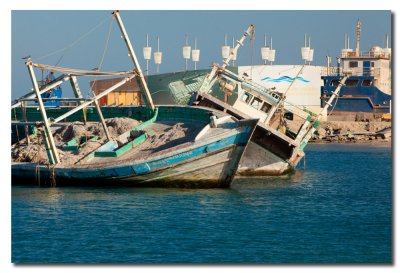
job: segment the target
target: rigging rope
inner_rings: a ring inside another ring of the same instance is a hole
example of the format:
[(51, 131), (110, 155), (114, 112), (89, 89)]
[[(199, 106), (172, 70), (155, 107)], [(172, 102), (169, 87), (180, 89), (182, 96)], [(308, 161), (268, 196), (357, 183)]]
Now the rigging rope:
[(63, 54), (57, 62), (56, 65), (60, 62), (69, 49), (70, 49), (78, 43), (85, 38), (94, 31), (102, 25), (108, 20), (109, 20), (109, 16), (106, 17), (106, 18), (93, 28), (84, 34), (75, 41), (67, 46), (63, 48), (35, 59), (35, 61), (39, 61), (40, 60), (56, 54), (61, 52), (65, 52)]
[[(106, 41), (104, 50), (103, 51), (102, 57), (98, 67), (99, 69), (100, 70), (101, 70), (105, 57), (106, 54), (108, 50), (108, 47), (111, 34), (113, 22), (114, 16), (113, 16), (111, 21), (110, 22), (108, 34)], [(91, 90), (93, 94), (93, 89), (96, 83), (97, 78), (96, 76), (91, 86), (89, 92), (88, 90), (88, 94)]]
[[(113, 16), (111, 21), (110, 22), (109, 27), (108, 34), (101, 59), (98, 67), (100, 71), (101, 70), (105, 57), (106, 54), (108, 50), (108, 47), (111, 34), (114, 16)], [(97, 76), (96, 76), (93, 81), (91, 85), (89, 91), (88, 89), (86, 97), (89, 98), (91, 93), (92, 97), (96, 95), (93, 89), (97, 81)], [(96, 108), (100, 109), (100, 105), (97, 99), (95, 102)], [(100, 113), (99, 114), (99, 118), (102, 119)], [(107, 132), (105, 132), (105, 133), (107, 137)], [(86, 128), (86, 124), (85, 122), (85, 126)]]
[(91, 70), (85, 70), (70, 68), (60, 67), (43, 64), (41, 64), (33, 63), (33, 66), (37, 68), (53, 71), (55, 71), (74, 76), (108, 76), (121, 75), (125, 75), (134, 73), (133, 70), (123, 71), (116, 71), (106, 72)]

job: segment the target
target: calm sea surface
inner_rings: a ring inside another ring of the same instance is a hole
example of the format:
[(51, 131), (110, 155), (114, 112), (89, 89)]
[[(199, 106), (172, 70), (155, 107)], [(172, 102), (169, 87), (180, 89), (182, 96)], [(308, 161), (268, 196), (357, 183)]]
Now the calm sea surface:
[(230, 189), (193, 190), (181, 189), (94, 188), (66, 188), (12, 187), (12, 263), (188, 263), (392, 263), (392, 163), (390, 147), (383, 147), (356, 145), (333, 145), (309, 145), (307, 149), (306, 170), (302, 170), (303, 163), (295, 174), (281, 178), (249, 178), (236, 180)]

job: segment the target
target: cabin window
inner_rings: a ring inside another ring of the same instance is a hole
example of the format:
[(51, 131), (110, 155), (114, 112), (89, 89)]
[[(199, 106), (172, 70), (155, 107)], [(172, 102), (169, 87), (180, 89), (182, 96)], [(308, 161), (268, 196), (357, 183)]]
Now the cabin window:
[(363, 86), (367, 87), (372, 85), (372, 80), (371, 79), (367, 79), (362, 81), (362, 86)]
[(253, 107), (257, 109), (259, 109), (262, 103), (262, 100), (258, 98), (255, 97), (252, 102), (251, 105)]
[(269, 104), (265, 102), (264, 102), (260, 110), (266, 113), (268, 113), (272, 106)]
[(350, 79), (346, 80), (345, 84), (346, 86), (355, 87), (358, 85), (359, 81), (355, 79)]
[(349, 67), (352, 68), (357, 68), (358, 66), (358, 62), (356, 61), (350, 61), (349, 63)]
[(245, 92), (242, 96), (241, 99), (243, 101), (248, 104), (250, 101), (252, 97), (253, 96)]
[(333, 86), (337, 87), (339, 84), (339, 79), (333, 79), (330, 84), (332, 86)]

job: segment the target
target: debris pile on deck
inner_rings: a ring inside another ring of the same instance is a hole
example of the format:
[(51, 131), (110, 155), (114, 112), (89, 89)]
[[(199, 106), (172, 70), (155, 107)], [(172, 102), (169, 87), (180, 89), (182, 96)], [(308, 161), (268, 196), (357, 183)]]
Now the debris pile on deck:
[[(194, 138), (197, 133), (197, 130), (188, 130), (187, 126), (186, 128), (183, 123), (177, 123), (170, 127), (165, 129), (163, 133), (156, 135), (152, 136), (150, 142), (153, 146), (157, 146), (166, 145), (167, 143), (171, 144), (172, 143), (173, 144), (168, 146), (172, 147), (177, 144), (176, 140), (181, 139), (185, 137), (190, 135), (191, 138)], [(195, 133), (196, 134), (191, 134), (191, 133)]]
[[(59, 156), (62, 163), (67, 164), (75, 164), (84, 156), (99, 148), (102, 145), (107, 142), (106, 136), (100, 123), (90, 122), (86, 124), (82, 122), (71, 122), (63, 125), (54, 132), (54, 138)], [(203, 127), (203, 124), (192, 124), (189, 126), (183, 122), (175, 123), (164, 122), (151, 125), (153, 133), (149, 139), (142, 146), (143, 154), (154, 152), (171, 148), (184, 143), (189, 139), (193, 139)], [(12, 159), (16, 162), (29, 162), (41, 164), (49, 164), (45, 148), (43, 144), (43, 138), (39, 135), (38, 137), (30, 136), (30, 145), (26, 145), (26, 138), (12, 146)], [(106, 119), (105, 121), (112, 139), (116, 139), (121, 134), (130, 130), (140, 124), (137, 120), (124, 117)], [(84, 137), (88, 138), (97, 136), (95, 140), (85, 142), (80, 145), (78, 150), (70, 151), (63, 150), (62, 146), (74, 139)]]
[[(76, 163), (83, 155), (87, 154), (96, 149), (106, 142), (105, 134), (100, 123), (94, 122), (89, 122), (85, 124), (82, 122), (71, 122), (63, 125), (54, 132), (54, 138), (60, 158), (63, 163), (70, 164)], [(42, 137), (38, 137), (30, 136), (30, 145), (26, 145), (26, 139), (24, 139), (12, 146), (12, 159), (16, 162), (29, 162), (41, 164), (49, 164)], [(129, 118), (123, 117), (106, 119), (105, 121), (109, 131), (111, 138), (115, 138), (138, 125), (139, 121)], [(69, 141), (84, 136), (99, 136), (95, 141), (87, 141), (81, 145), (78, 151), (62, 151), (61, 146)]]

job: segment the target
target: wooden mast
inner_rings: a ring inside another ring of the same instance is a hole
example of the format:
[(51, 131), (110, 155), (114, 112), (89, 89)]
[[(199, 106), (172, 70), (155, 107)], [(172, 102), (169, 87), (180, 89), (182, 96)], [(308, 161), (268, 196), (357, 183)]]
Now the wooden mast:
[(36, 95), (39, 104), (39, 108), (41, 113), (45, 128), (45, 137), (46, 145), (50, 150), (48, 151), (48, 155), (50, 164), (56, 164), (60, 162), (60, 161), (55, 144), (54, 139), (52, 134), (44, 105), (41, 96), (40, 91), (35, 74), (33, 68), (32, 63), (33, 62), (29, 59), (26, 63)]
[(124, 26), (118, 10), (117, 10), (112, 13), (115, 17), (117, 20), (120, 29), (129, 52), (129, 56), (130, 56), (136, 69), (136, 72), (139, 77), (137, 77), (137, 80), (139, 85), (144, 92), (147, 107), (151, 109), (151, 110), (155, 110), (155, 105), (154, 107), (153, 101), (143, 74), (136, 56), (129, 38), (125, 28)]

